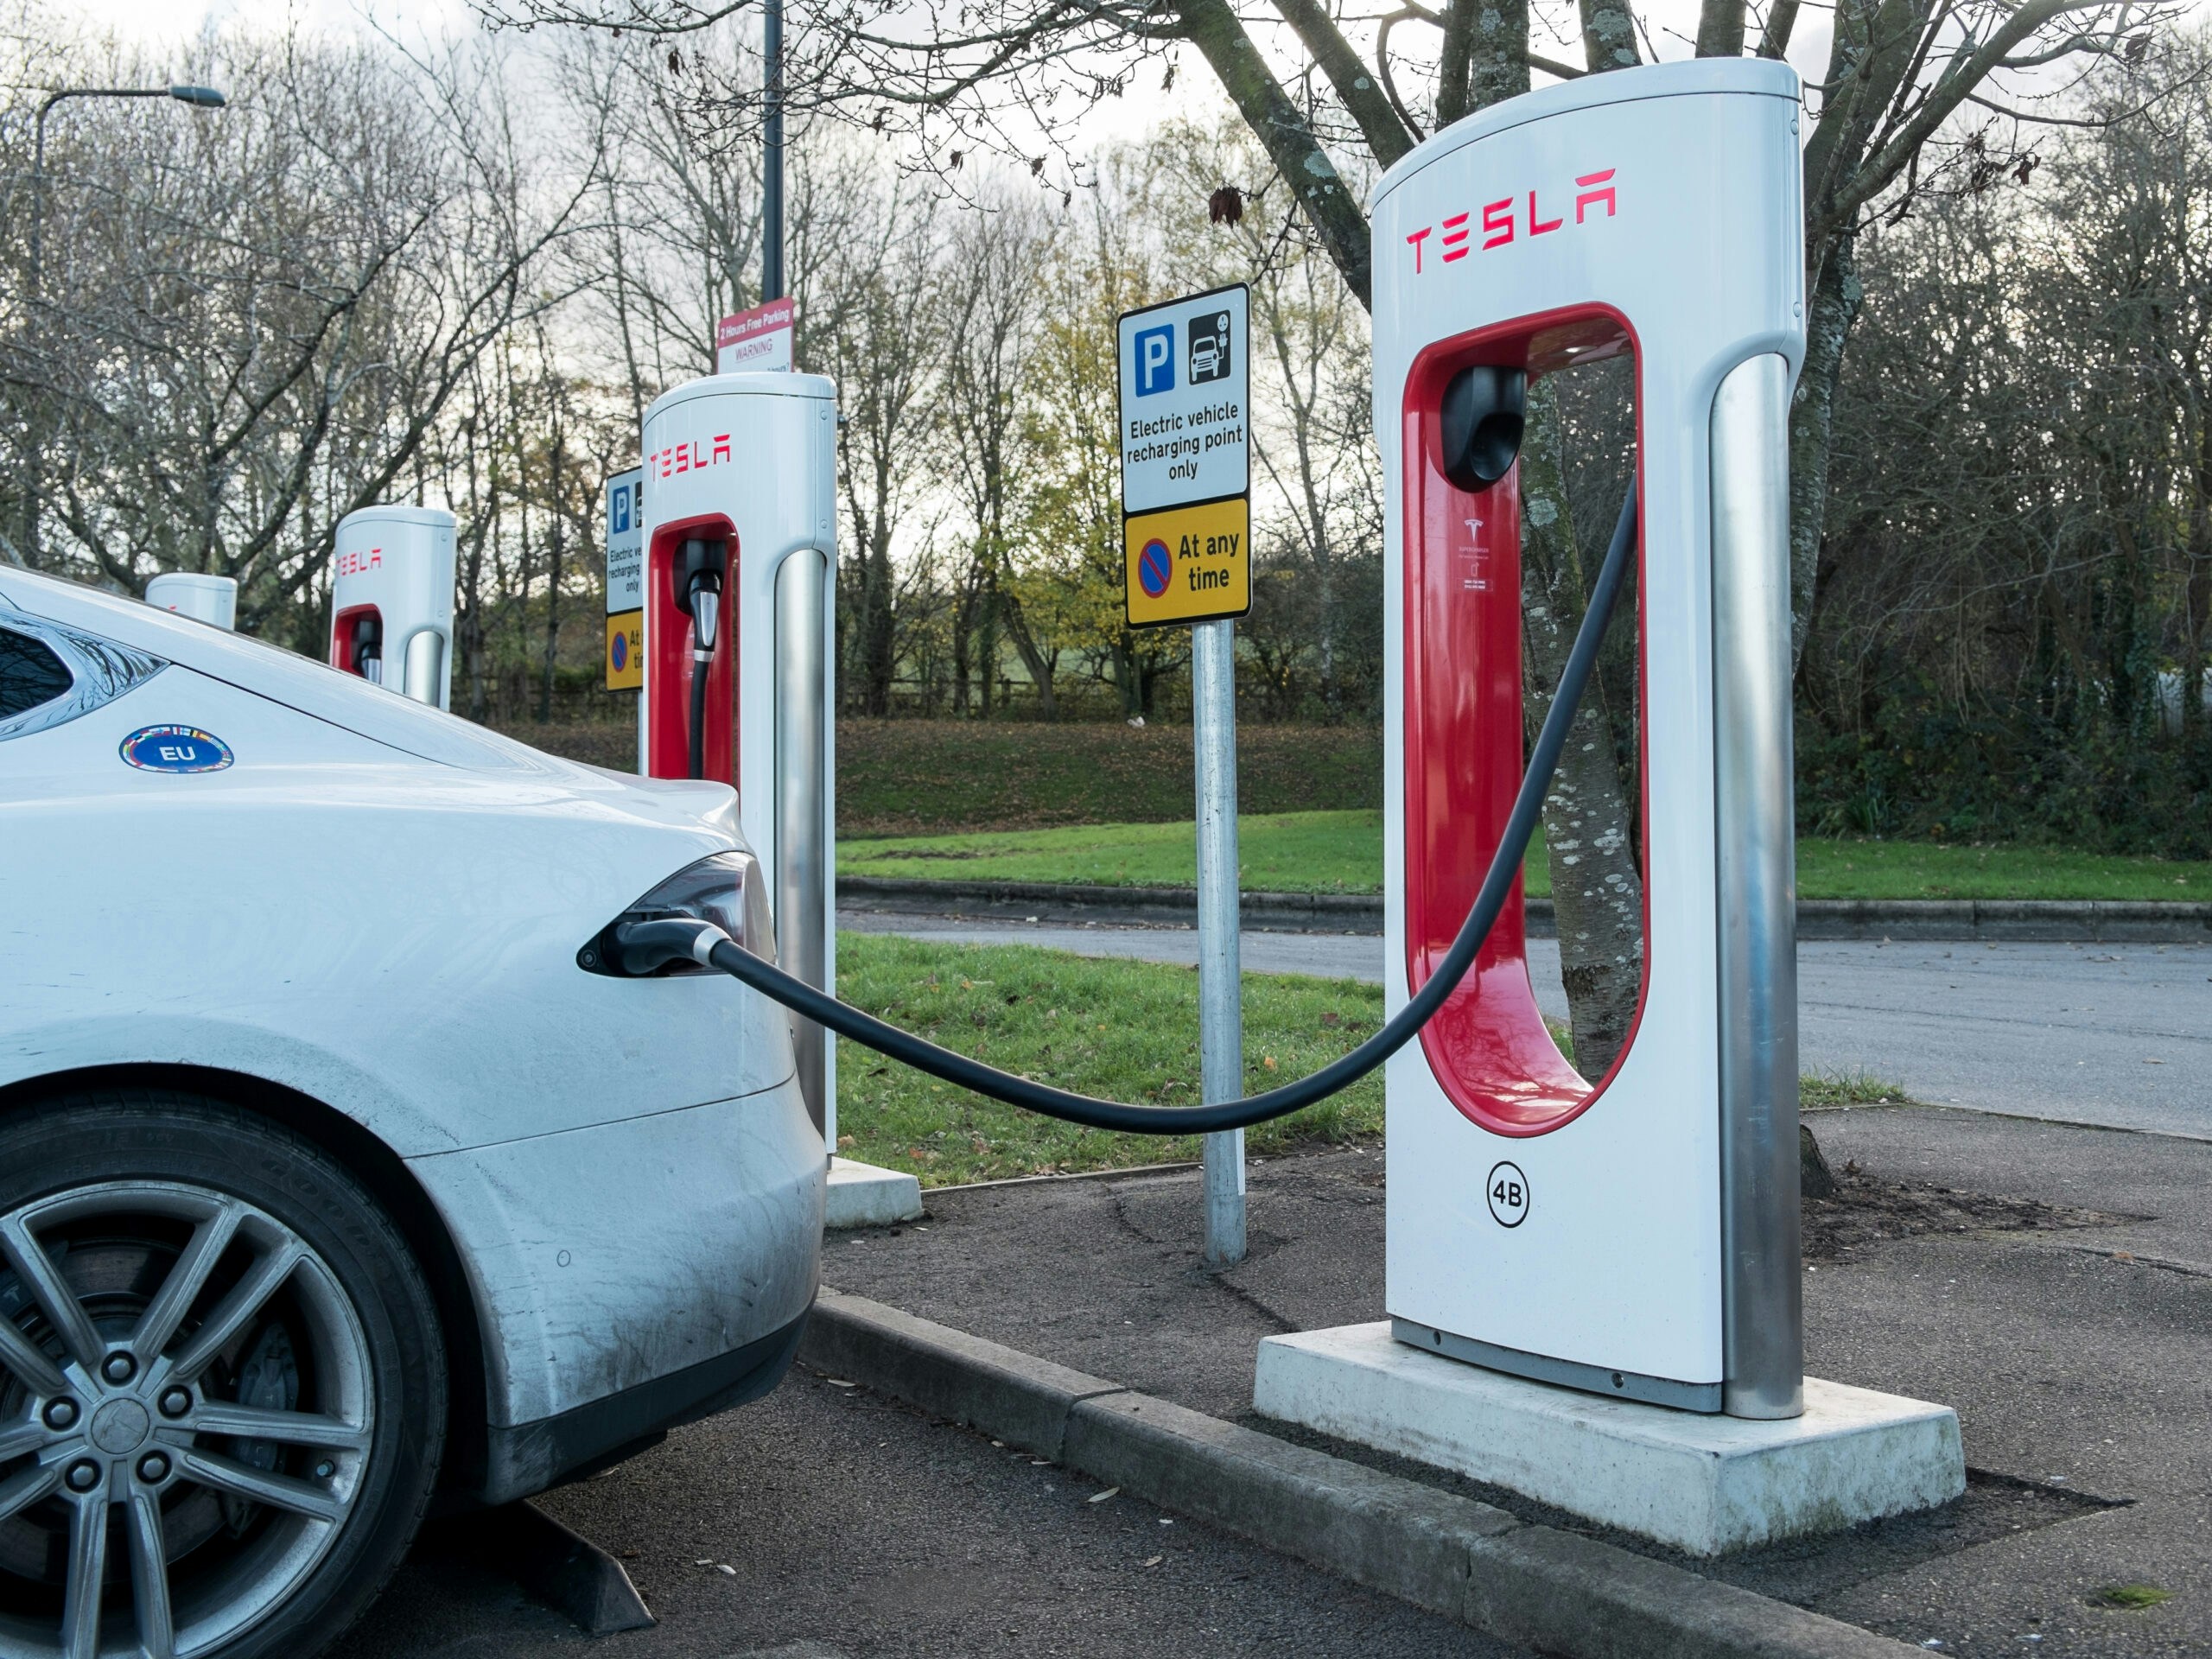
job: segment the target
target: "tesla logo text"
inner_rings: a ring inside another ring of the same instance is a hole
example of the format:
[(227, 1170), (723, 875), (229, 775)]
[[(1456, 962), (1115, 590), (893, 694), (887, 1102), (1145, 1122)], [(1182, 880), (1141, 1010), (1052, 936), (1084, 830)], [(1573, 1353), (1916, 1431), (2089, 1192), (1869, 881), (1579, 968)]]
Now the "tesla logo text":
[[(1550, 200), (1551, 216), (1546, 217), (1539, 190), (1532, 188), (1443, 219), (1439, 225), (1423, 226), (1407, 236), (1417, 276), (1425, 272), (1427, 257), (1435, 254), (1446, 265), (1465, 258), (1478, 248), (1490, 250), (1560, 231), (1569, 223), (1568, 210), (1556, 197)], [(1572, 204), (1572, 224), (1580, 226), (1596, 216), (1612, 218), (1618, 211), (1613, 168), (1575, 177)], [(1437, 240), (1433, 249), (1427, 245), (1432, 236)]]
[(336, 559), (336, 574), (340, 576), (362, 575), (381, 567), (381, 548), (378, 547), (363, 550), (340, 550)]
[(686, 441), (652, 453), (645, 457), (645, 469), (664, 479), (731, 461), (731, 441), (728, 434), (714, 436), (709, 454), (702, 454), (702, 442)]

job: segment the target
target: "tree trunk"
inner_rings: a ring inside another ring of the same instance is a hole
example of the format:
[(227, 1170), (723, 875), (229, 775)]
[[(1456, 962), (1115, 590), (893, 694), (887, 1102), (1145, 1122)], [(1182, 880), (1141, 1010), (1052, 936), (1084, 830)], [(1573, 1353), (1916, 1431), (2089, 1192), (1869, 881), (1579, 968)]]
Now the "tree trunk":
[(536, 718), (540, 725), (551, 721), (561, 626), (561, 600), (564, 570), (563, 463), (565, 437), (556, 426), (550, 454), (550, 531), (547, 613), (540, 694)]
[(1847, 340), (1864, 298), (1856, 265), (1856, 232), (1847, 232), (1837, 237), (1820, 264), (1810, 299), (1806, 355), (1789, 416), (1790, 561), (1793, 670), (1802, 656), (1813, 615), (1820, 550), (1823, 539), (1832, 447), (1834, 397)]
[[(1600, 687), (1593, 679), (1578, 711), (1543, 810), (1563, 980), (1569, 1002), (1577, 1068), (1594, 1081), (1610, 1069), (1637, 1015), (1643, 969), (1643, 890), (1630, 831), (1632, 806), (1620, 774), (1613, 721)], [(1561, 428), (1555, 386), (1542, 380), (1531, 388), (1519, 474), (1522, 508), (1522, 594), (1525, 721), (1531, 738), (1544, 721), (1586, 606), (1586, 582), (1563, 481)]]

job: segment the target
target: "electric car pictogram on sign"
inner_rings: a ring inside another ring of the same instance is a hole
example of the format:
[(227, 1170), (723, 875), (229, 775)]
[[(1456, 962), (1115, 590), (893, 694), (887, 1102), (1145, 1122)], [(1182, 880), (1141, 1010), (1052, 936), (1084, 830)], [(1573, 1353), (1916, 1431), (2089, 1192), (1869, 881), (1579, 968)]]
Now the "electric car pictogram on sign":
[(1190, 323), (1189, 379), (1193, 384), (1224, 379), (1231, 373), (1231, 313), (1225, 310), (1195, 319)]

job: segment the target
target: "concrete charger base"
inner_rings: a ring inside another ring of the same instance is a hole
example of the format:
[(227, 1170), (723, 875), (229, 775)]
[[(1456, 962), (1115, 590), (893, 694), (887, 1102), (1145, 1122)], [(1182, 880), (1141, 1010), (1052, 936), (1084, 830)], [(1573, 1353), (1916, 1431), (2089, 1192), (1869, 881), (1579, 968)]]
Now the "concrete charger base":
[(824, 1227), (833, 1230), (884, 1225), (919, 1218), (925, 1212), (917, 1177), (833, 1155), (830, 1164), (825, 1204)]
[(1805, 1379), (1806, 1414), (1795, 1421), (1755, 1421), (1609, 1399), (1491, 1371), (1397, 1343), (1386, 1321), (1268, 1338), (1259, 1344), (1254, 1404), (1259, 1414), (1460, 1473), (1702, 1558), (1937, 1505), (1963, 1494), (1966, 1477), (1958, 1420), (1952, 1408), (1811, 1378)]

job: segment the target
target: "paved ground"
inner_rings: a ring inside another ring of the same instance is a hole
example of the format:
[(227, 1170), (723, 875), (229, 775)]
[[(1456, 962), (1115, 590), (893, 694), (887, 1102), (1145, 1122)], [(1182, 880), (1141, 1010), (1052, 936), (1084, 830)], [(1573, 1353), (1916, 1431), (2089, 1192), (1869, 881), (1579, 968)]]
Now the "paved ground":
[[(2193, 945), (1808, 942), (1799, 948), (1801, 1046), (1807, 1069), (1869, 1073), (1900, 1084), (1914, 1098), (1980, 1109), (2212, 1139), (2212, 946)], [(845, 928), (972, 942), (1035, 944), (1089, 954), (1190, 963), (1197, 959), (1192, 930), (965, 923), (954, 919), (847, 912), (839, 920)], [(1380, 979), (1383, 945), (1379, 937), (1253, 932), (1243, 936), (1246, 970)], [(1531, 972), (1546, 1013), (1565, 1018), (1555, 941), (1530, 941)]]
[[(1842, 1256), (1811, 1263), (1806, 1281), (1808, 1368), (1814, 1374), (1951, 1403), (1960, 1410), (1974, 1485), (1966, 1500), (1933, 1516), (1729, 1562), (1723, 1576), (1908, 1640), (1959, 1653), (2133, 1656), (2212, 1652), (2212, 1145), (1944, 1110), (1897, 1109), (1820, 1115), (1821, 1137), (1839, 1165), (1855, 1159), (1872, 1190), (1907, 1182), (2031, 1199), (2112, 1218), (2064, 1229), (1872, 1237)], [(1380, 1318), (1383, 1199), (1380, 1151), (1354, 1150), (1279, 1160), (1254, 1170), (1250, 1260), (1218, 1278), (1198, 1268), (1198, 1188), (1191, 1173), (1009, 1185), (932, 1194), (926, 1224), (833, 1239), (826, 1273), (830, 1283), (1225, 1417), (1248, 1412), (1255, 1344), (1265, 1334)], [(2093, 1605), (2103, 1587), (2147, 1583), (2173, 1593), (2164, 1605), (2132, 1612)]]
[(678, 1431), (663, 1446), (599, 1478), (540, 1501), (568, 1525), (620, 1555), (661, 1624), (652, 1630), (589, 1640), (504, 1580), (462, 1563), (448, 1535), (423, 1544), (363, 1624), (331, 1650), (333, 1659), (505, 1659), (567, 1652), (635, 1659), (874, 1659), (874, 1656), (1361, 1656), (1374, 1653), (1510, 1659), (1515, 1649), (1122, 1496), (1094, 1503), (1099, 1485), (870, 1395), (799, 1371), (765, 1402)]

